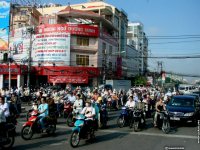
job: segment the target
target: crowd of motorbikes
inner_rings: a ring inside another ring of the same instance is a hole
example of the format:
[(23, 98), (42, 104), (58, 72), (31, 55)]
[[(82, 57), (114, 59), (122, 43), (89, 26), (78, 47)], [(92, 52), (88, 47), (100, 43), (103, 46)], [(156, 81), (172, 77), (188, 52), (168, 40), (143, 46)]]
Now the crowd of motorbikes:
[[(73, 107), (73, 103), (66, 98), (66, 96), (60, 96), (60, 100), (59, 109), (52, 113), (47, 117), (45, 119), (45, 132), (42, 128), (38, 120), (38, 110), (33, 108), (38, 106), (39, 104), (37, 96), (32, 92), (29, 100), (33, 105), (32, 109), (28, 110), (26, 116), (26, 121), (23, 125), (21, 132), (21, 137), (25, 140), (30, 140), (34, 134), (39, 133), (46, 133), (50, 135), (54, 134), (56, 130), (56, 126), (58, 117), (63, 117), (66, 119), (66, 123), (69, 127), (73, 127), (72, 132), (70, 139), (70, 145), (73, 147), (77, 147), (81, 139), (86, 139), (93, 142), (95, 138), (95, 131), (99, 128), (107, 128), (108, 118), (108, 109), (112, 111), (112, 108), (116, 110), (121, 109), (120, 113), (117, 119), (117, 125), (121, 128), (127, 126), (131, 127), (136, 132), (146, 128), (146, 117), (149, 116), (149, 110), (147, 111), (148, 106), (144, 106), (144, 108), (128, 108), (123, 105), (116, 107), (116, 101), (110, 100), (104, 97), (101, 104), (95, 103), (99, 110), (98, 118), (88, 124), (88, 122), (85, 116), (81, 114), (75, 112)], [(0, 134), (0, 145), (5, 148), (9, 149), (13, 146), (15, 137), (16, 129), (17, 119), (17, 115), (12, 117), (12, 118), (5, 126), (6, 130)], [(165, 133), (169, 133), (170, 129), (169, 118), (167, 112), (163, 110), (158, 117), (157, 121), (158, 127)], [(27, 102), (27, 100), (23, 96), (22, 101)], [(152, 113), (150, 116), (152, 117)]]

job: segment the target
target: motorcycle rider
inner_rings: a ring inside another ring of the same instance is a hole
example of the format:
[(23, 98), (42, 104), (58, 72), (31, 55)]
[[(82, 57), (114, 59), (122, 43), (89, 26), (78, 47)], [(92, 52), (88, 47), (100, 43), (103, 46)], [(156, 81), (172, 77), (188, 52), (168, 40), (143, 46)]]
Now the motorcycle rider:
[(129, 96), (129, 98), (125, 105), (125, 107), (128, 107), (129, 111), (128, 109), (129, 117), (132, 118), (132, 112), (135, 107), (136, 109), (137, 103), (138, 102), (133, 99), (133, 96)]
[(76, 114), (77, 113), (81, 113), (81, 112), (83, 108), (83, 101), (80, 97), (82, 96), (79, 94), (78, 94), (76, 95), (76, 99), (73, 106), (73, 113)]
[(156, 111), (154, 117), (154, 127), (158, 126), (157, 125), (157, 117), (160, 113), (161, 111), (166, 110), (165, 103), (164, 105), (163, 99), (164, 98), (160, 97), (158, 102), (156, 102), (156, 106), (155, 107)]
[(92, 124), (94, 120), (95, 114), (96, 116), (95, 109), (96, 108), (92, 107), (91, 102), (91, 100), (87, 100), (86, 103), (86, 105), (85, 106), (81, 112), (81, 114), (85, 115), (86, 119), (85, 118), (86, 122), (85, 127), (85, 131), (88, 131), (89, 127), (91, 127)]
[[(6, 119), (5, 114), (3, 109), (1, 109), (1, 107), (0, 108), (0, 129), (3, 131), (5, 123), (6, 123)], [(2, 99), (4, 98), (0, 97), (0, 106), (1, 106), (2, 102)]]
[(41, 125), (41, 128), (44, 129), (45, 129), (45, 127), (44, 118), (48, 116), (49, 114), (49, 108), (47, 102), (46, 104), (46, 99), (42, 98), (41, 101), (41, 103), (38, 108), (38, 112), (40, 115), (38, 117), (39, 121)]
[(9, 107), (8, 103), (5, 103), (5, 99), (2, 97), (0, 97), (0, 110), (3, 112), (7, 122), (8, 120), (8, 119), (10, 115)]

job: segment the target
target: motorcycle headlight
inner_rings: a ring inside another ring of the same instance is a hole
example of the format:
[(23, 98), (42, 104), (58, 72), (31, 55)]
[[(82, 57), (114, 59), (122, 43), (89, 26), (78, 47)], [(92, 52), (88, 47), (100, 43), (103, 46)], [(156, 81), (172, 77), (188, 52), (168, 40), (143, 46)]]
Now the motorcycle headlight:
[(193, 116), (194, 112), (189, 112), (191, 113), (185, 113), (184, 116)]

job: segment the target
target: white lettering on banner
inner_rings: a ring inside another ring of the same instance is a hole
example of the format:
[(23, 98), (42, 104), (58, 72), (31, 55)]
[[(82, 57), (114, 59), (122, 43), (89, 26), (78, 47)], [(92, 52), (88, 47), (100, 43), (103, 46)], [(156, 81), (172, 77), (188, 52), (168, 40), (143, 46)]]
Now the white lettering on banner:
[[(33, 65), (38, 65), (37, 61), (38, 62), (41, 61), (44, 66), (48, 66), (50, 62), (51, 63), (55, 63), (57, 67), (58, 66), (69, 65), (70, 63), (70, 35), (69, 33), (61, 32), (56, 32), (54, 33), (50, 33), (35, 35), (36, 40), (34, 41), (33, 60)], [(64, 30), (63, 26), (58, 29), (60, 30)], [(47, 62), (49, 63), (44, 63)]]

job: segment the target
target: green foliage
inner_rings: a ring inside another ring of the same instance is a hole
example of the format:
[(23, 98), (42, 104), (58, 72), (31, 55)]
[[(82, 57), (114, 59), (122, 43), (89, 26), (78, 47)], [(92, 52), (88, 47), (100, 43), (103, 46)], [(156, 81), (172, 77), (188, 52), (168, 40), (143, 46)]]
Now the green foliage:
[(147, 80), (146, 77), (142, 76), (137, 76), (133, 78), (132, 83), (134, 85), (146, 85), (147, 84)]

